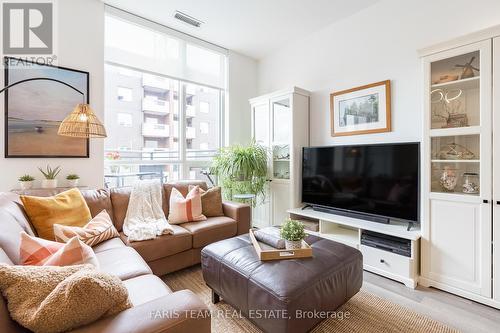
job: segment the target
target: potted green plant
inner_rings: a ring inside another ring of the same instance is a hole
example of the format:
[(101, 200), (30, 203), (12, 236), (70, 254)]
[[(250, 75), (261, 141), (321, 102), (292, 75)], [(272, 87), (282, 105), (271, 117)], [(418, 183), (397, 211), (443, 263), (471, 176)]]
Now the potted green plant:
[[(210, 170), (212, 174), (216, 175), (223, 190), (223, 195), (226, 200), (233, 200), (233, 196), (237, 194), (252, 194), (256, 199), (260, 197), (263, 201), (265, 198), (265, 188), (268, 178), (268, 152), (266, 148), (253, 141), (248, 145), (234, 145), (227, 147), (221, 148), (213, 160)], [(256, 206), (257, 200), (252, 200), (252, 204)]]
[(79, 182), (80, 177), (76, 174), (71, 174), (67, 175), (66, 179), (69, 187), (77, 187)]
[(32, 176), (28, 174), (26, 174), (18, 178), (19, 183), (22, 190), (27, 190), (32, 188), (35, 178)]
[(292, 250), (293, 249), (300, 249), (302, 246), (302, 241), (306, 236), (304, 229), (304, 224), (300, 222), (295, 220), (289, 219), (281, 226), (280, 236), (285, 239), (285, 243), (286, 249)]
[(58, 182), (56, 178), (57, 176), (61, 171), (61, 167), (59, 166), (52, 168), (48, 165), (44, 171), (43, 169), (39, 167), (39, 170), (45, 178), (45, 179), (42, 180), (41, 187), (44, 188), (56, 188)]

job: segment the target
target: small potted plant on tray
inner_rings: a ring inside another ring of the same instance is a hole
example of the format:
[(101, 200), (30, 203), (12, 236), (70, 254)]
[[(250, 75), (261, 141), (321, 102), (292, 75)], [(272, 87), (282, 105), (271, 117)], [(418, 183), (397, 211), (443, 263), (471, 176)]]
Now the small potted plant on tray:
[(19, 183), (22, 190), (28, 190), (32, 188), (35, 178), (32, 176), (28, 174), (26, 174), (18, 178)]
[(281, 227), (280, 235), (285, 241), (285, 245), (287, 250), (298, 249), (302, 248), (302, 241), (306, 236), (304, 229), (304, 224), (298, 221), (289, 219)]
[(79, 182), (80, 177), (76, 174), (71, 174), (67, 175), (66, 179), (69, 187), (77, 187)]
[(42, 180), (41, 187), (44, 188), (56, 188), (58, 182), (56, 178), (59, 173), (60, 173), (62, 167), (58, 166), (52, 169), (49, 165), (47, 165), (46, 170), (41, 169), (40, 167), (38, 168), (45, 178), (45, 179)]

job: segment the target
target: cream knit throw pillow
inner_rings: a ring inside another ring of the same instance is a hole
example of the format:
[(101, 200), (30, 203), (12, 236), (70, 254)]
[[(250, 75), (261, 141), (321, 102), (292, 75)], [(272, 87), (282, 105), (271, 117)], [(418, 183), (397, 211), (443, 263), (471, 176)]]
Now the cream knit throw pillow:
[(98, 271), (90, 264), (61, 267), (53, 266), (11, 266), (0, 263), (0, 289), (8, 304), (8, 309), (12, 318), (23, 326), (37, 333), (56, 332), (62, 332), (93, 322), (102, 317), (114, 314), (131, 307), (127, 291), (120, 279), (114, 276)]

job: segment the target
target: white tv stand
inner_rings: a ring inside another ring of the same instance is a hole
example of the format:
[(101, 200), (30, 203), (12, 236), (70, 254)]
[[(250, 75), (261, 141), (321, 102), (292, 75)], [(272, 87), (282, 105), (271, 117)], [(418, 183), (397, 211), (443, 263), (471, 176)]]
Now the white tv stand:
[[(308, 233), (339, 242), (359, 249), (363, 255), (363, 262), (365, 270), (378, 274), (403, 283), (408, 287), (415, 288), (417, 284), (419, 272), (419, 240), (421, 236), (420, 230), (414, 227), (408, 232), (406, 223), (391, 222), (391, 224), (383, 224), (359, 219), (306, 209), (297, 208), (288, 210), (291, 219), (304, 219), (312, 221), (317, 221), (319, 224), (319, 232), (314, 232), (308, 231)], [(364, 245), (361, 244), (361, 234), (362, 230), (368, 230), (409, 240), (411, 241), (411, 258)]]

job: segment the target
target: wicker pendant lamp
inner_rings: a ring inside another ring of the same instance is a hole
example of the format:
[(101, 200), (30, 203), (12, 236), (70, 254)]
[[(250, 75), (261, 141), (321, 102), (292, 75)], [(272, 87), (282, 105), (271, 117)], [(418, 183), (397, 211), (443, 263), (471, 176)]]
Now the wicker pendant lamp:
[(58, 135), (79, 138), (103, 138), (107, 137), (105, 128), (95, 114), (91, 107), (87, 104), (78, 104), (72, 112), (63, 120), (58, 129)]

